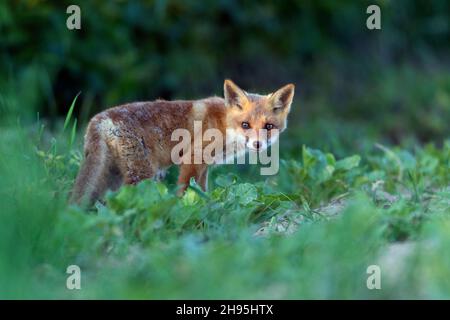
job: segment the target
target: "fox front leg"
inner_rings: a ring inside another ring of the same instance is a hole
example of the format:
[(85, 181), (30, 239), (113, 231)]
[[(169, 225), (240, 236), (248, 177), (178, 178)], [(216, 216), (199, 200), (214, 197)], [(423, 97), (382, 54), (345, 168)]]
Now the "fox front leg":
[(201, 187), (203, 191), (207, 191), (207, 175), (208, 171), (207, 165), (203, 164), (199, 165), (185, 164), (180, 165), (180, 170), (178, 180), (178, 184), (181, 188), (177, 191), (178, 195), (182, 195), (188, 186), (191, 178), (192, 176), (200, 187)]

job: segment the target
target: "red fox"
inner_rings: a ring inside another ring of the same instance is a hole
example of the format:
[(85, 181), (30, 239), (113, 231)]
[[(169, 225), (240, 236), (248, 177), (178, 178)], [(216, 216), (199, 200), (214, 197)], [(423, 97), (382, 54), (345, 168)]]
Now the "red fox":
[[(78, 174), (71, 196), (71, 203), (92, 203), (100, 199), (108, 189), (116, 190), (123, 184), (135, 184), (144, 179), (156, 178), (166, 169), (175, 163), (172, 152), (177, 145), (172, 136), (177, 129), (182, 129), (194, 136), (203, 133), (209, 129), (215, 129), (225, 137), (225, 147), (231, 141), (235, 142), (237, 155), (244, 153), (249, 149), (259, 151), (266, 149), (287, 126), (287, 120), (294, 94), (294, 84), (288, 84), (271, 94), (263, 95), (247, 93), (230, 80), (224, 80), (224, 98), (214, 97), (190, 101), (184, 100), (172, 101), (158, 100), (151, 102), (136, 102), (111, 108), (96, 115), (90, 120), (86, 131), (84, 151), (85, 159)], [(179, 163), (178, 191), (181, 195), (189, 184), (192, 176), (204, 191), (207, 187), (207, 169), (209, 163), (202, 162), (182, 161)], [(190, 160), (194, 154), (185, 155), (182, 149), (178, 155)], [(201, 124), (199, 133), (194, 127), (196, 122)], [(205, 142), (202, 137), (203, 144), (196, 148), (205, 149)], [(266, 131), (266, 139), (262, 139), (261, 131)]]

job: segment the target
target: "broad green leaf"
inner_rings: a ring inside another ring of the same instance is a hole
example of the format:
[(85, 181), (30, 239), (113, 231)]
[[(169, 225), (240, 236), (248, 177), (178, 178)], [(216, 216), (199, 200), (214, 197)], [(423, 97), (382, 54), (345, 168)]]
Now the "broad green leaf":
[(358, 166), (360, 162), (361, 159), (359, 155), (352, 155), (354, 156), (347, 157), (336, 162), (336, 170), (345, 170), (347, 171)]
[(233, 185), (230, 189), (229, 187), (227, 201), (235, 201), (241, 205), (247, 205), (253, 201), (257, 199), (258, 194), (257, 189), (253, 184), (247, 183), (242, 183), (244, 184)]

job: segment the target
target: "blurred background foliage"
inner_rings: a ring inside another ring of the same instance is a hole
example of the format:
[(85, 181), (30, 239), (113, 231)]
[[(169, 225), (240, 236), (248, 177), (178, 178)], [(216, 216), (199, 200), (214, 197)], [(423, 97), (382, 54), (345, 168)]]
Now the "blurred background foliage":
[[(35, 120), (37, 111), (53, 125), (65, 114), (75, 95), (82, 91), (75, 114), (83, 125), (94, 113), (114, 105), (135, 100), (174, 99), (192, 99), (212, 95), (222, 95), (223, 78), (231, 78), (248, 91), (269, 92), (288, 82), (294, 82), (297, 89), (288, 139), (284, 139), (285, 149), (299, 156), (301, 142), (342, 155), (351, 150), (361, 150), (369, 137), (388, 143), (423, 142), (435, 141), (439, 144), (449, 135), (450, 105), (450, 2), (446, 0), (345, 1), (239, 1), (231, 0), (207, 1), (182, 0), (164, 1), (51, 1), (28, 0), (24, 1), (3, 1), (0, 5), (0, 87), (2, 92), (0, 104), (5, 119), (9, 116)], [(381, 7), (382, 30), (367, 30), (366, 25), (366, 7), (374, 2)], [(66, 26), (66, 9), (72, 3), (81, 7), (81, 30), (68, 30)]]

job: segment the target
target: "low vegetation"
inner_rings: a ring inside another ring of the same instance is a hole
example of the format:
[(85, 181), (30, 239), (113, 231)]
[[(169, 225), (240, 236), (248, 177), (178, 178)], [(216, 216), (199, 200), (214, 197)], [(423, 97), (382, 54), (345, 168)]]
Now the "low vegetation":
[[(114, 193), (108, 193), (105, 201), (88, 210), (66, 205), (66, 198), (81, 160), (80, 143), (75, 142), (70, 128), (73, 124), (69, 117), (63, 130), (53, 138), (41, 124), (30, 131), (15, 125), (3, 130), (1, 136), (2, 156), (0, 167), (2, 173), (1, 196), (0, 250), (1, 298), (323, 298), (450, 298), (450, 279), (446, 276), (450, 259), (448, 248), (450, 240), (450, 140), (439, 147), (430, 144), (410, 150), (374, 144), (371, 152), (337, 159), (332, 155), (303, 145), (300, 157), (281, 161), (279, 174), (269, 178), (256, 175), (258, 168), (254, 166), (223, 166), (213, 169), (210, 178), (210, 192), (203, 193), (193, 181), (182, 199), (175, 195), (175, 170), (170, 171), (166, 182), (145, 181), (135, 186), (127, 186)], [(66, 267), (74, 264), (80, 266), (82, 273), (82, 290), (66, 289)], [(382, 290), (369, 290), (366, 285), (368, 265), (380, 265), (382, 272)]]

